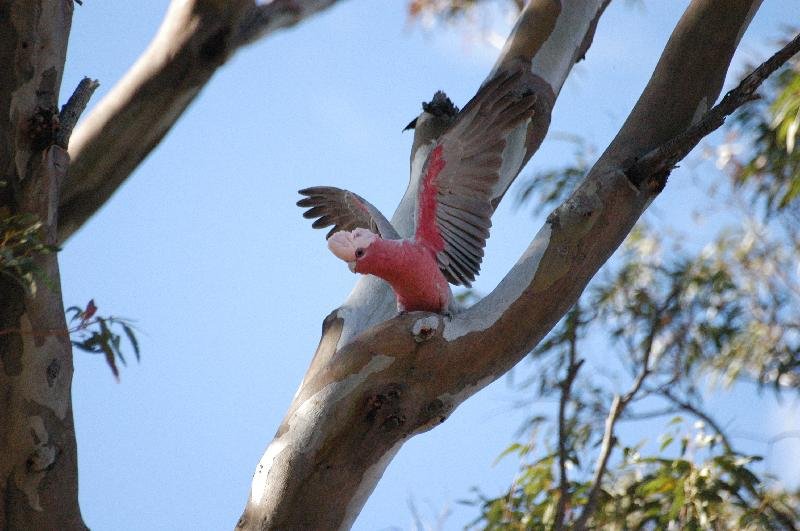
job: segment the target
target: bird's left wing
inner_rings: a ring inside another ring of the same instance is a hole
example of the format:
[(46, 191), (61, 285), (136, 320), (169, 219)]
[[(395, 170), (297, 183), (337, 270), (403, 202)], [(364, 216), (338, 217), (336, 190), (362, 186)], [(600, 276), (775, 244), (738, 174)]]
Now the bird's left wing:
[(333, 225), (326, 238), (339, 231), (351, 231), (358, 227), (368, 229), (386, 239), (400, 239), (399, 235), (389, 221), (381, 214), (379, 210), (364, 199), (352, 192), (334, 187), (312, 187), (298, 191), (306, 197), (298, 201), (297, 205), (301, 207), (311, 207), (302, 215), (309, 219), (318, 218), (312, 223), (312, 228), (322, 228)]
[(525, 76), (529, 75), (523, 67), (513, 70), (501, 72), (483, 86), (457, 117), (451, 128), (441, 137), (426, 160), (418, 198), (415, 238), (435, 250), (440, 269), (450, 283), (469, 286), (479, 271), (494, 209), (491, 200), (492, 189), (498, 181), (509, 134), (532, 116), (536, 99), (534, 92), (527, 87)]

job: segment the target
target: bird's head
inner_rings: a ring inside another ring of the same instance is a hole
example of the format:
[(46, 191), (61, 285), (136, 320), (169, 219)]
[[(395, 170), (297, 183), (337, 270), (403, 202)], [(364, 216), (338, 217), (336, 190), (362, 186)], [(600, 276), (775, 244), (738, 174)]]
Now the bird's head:
[(328, 247), (334, 255), (347, 263), (350, 270), (355, 273), (359, 262), (368, 257), (371, 244), (381, 237), (365, 228), (357, 228), (352, 231), (340, 231), (333, 234), (328, 240)]

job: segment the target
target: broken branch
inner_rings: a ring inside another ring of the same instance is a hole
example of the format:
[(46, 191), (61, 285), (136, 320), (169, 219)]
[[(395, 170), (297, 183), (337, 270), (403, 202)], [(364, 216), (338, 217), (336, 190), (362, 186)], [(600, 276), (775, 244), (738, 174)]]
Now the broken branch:
[(72, 132), (95, 90), (99, 87), (99, 82), (84, 76), (67, 102), (63, 105), (59, 114), (60, 122), (60, 127), (55, 139), (57, 145), (67, 149)]

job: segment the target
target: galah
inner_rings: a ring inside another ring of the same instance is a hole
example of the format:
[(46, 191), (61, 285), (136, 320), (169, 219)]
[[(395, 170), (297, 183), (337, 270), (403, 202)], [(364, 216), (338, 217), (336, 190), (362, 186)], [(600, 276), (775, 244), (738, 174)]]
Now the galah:
[[(417, 194), (414, 235), (403, 239), (388, 220), (371, 204), (353, 192), (332, 187), (311, 187), (298, 192), (306, 197), (297, 202), (298, 206), (311, 207), (303, 216), (316, 219), (314, 229), (334, 225), (327, 236), (329, 248), (334, 255), (346, 262), (352, 272), (378, 276), (387, 282), (395, 292), (399, 311), (425, 311), (448, 313), (452, 302), (452, 294), (448, 283), (469, 286), (479, 272), (491, 223), (493, 189), (498, 182), (508, 135), (532, 117), (536, 98), (531, 90), (519, 90), (522, 69), (498, 74), (483, 86), (438, 139), (428, 155), (423, 168)], [(430, 117), (425, 111), (415, 122), (421, 128)]]

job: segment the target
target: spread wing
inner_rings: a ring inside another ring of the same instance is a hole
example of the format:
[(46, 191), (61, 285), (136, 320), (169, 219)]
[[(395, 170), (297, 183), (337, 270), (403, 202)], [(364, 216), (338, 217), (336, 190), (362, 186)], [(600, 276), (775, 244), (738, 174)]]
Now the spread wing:
[(479, 272), (494, 209), (490, 201), (493, 187), (498, 181), (508, 134), (532, 116), (536, 96), (520, 82), (525, 73), (522, 69), (500, 73), (484, 85), (461, 112), (452, 126), (440, 139), (426, 161), (418, 199), (416, 239), (425, 242), (436, 252), (439, 266), (450, 283), (469, 286)]
[(297, 205), (301, 207), (311, 207), (302, 215), (306, 218), (311, 219), (318, 218), (312, 223), (312, 228), (323, 228), (333, 225), (332, 229), (327, 233), (326, 238), (341, 230), (351, 231), (358, 227), (368, 229), (386, 239), (399, 239), (400, 237), (389, 221), (371, 204), (353, 192), (333, 187), (312, 187), (298, 191), (306, 197), (298, 201)]

